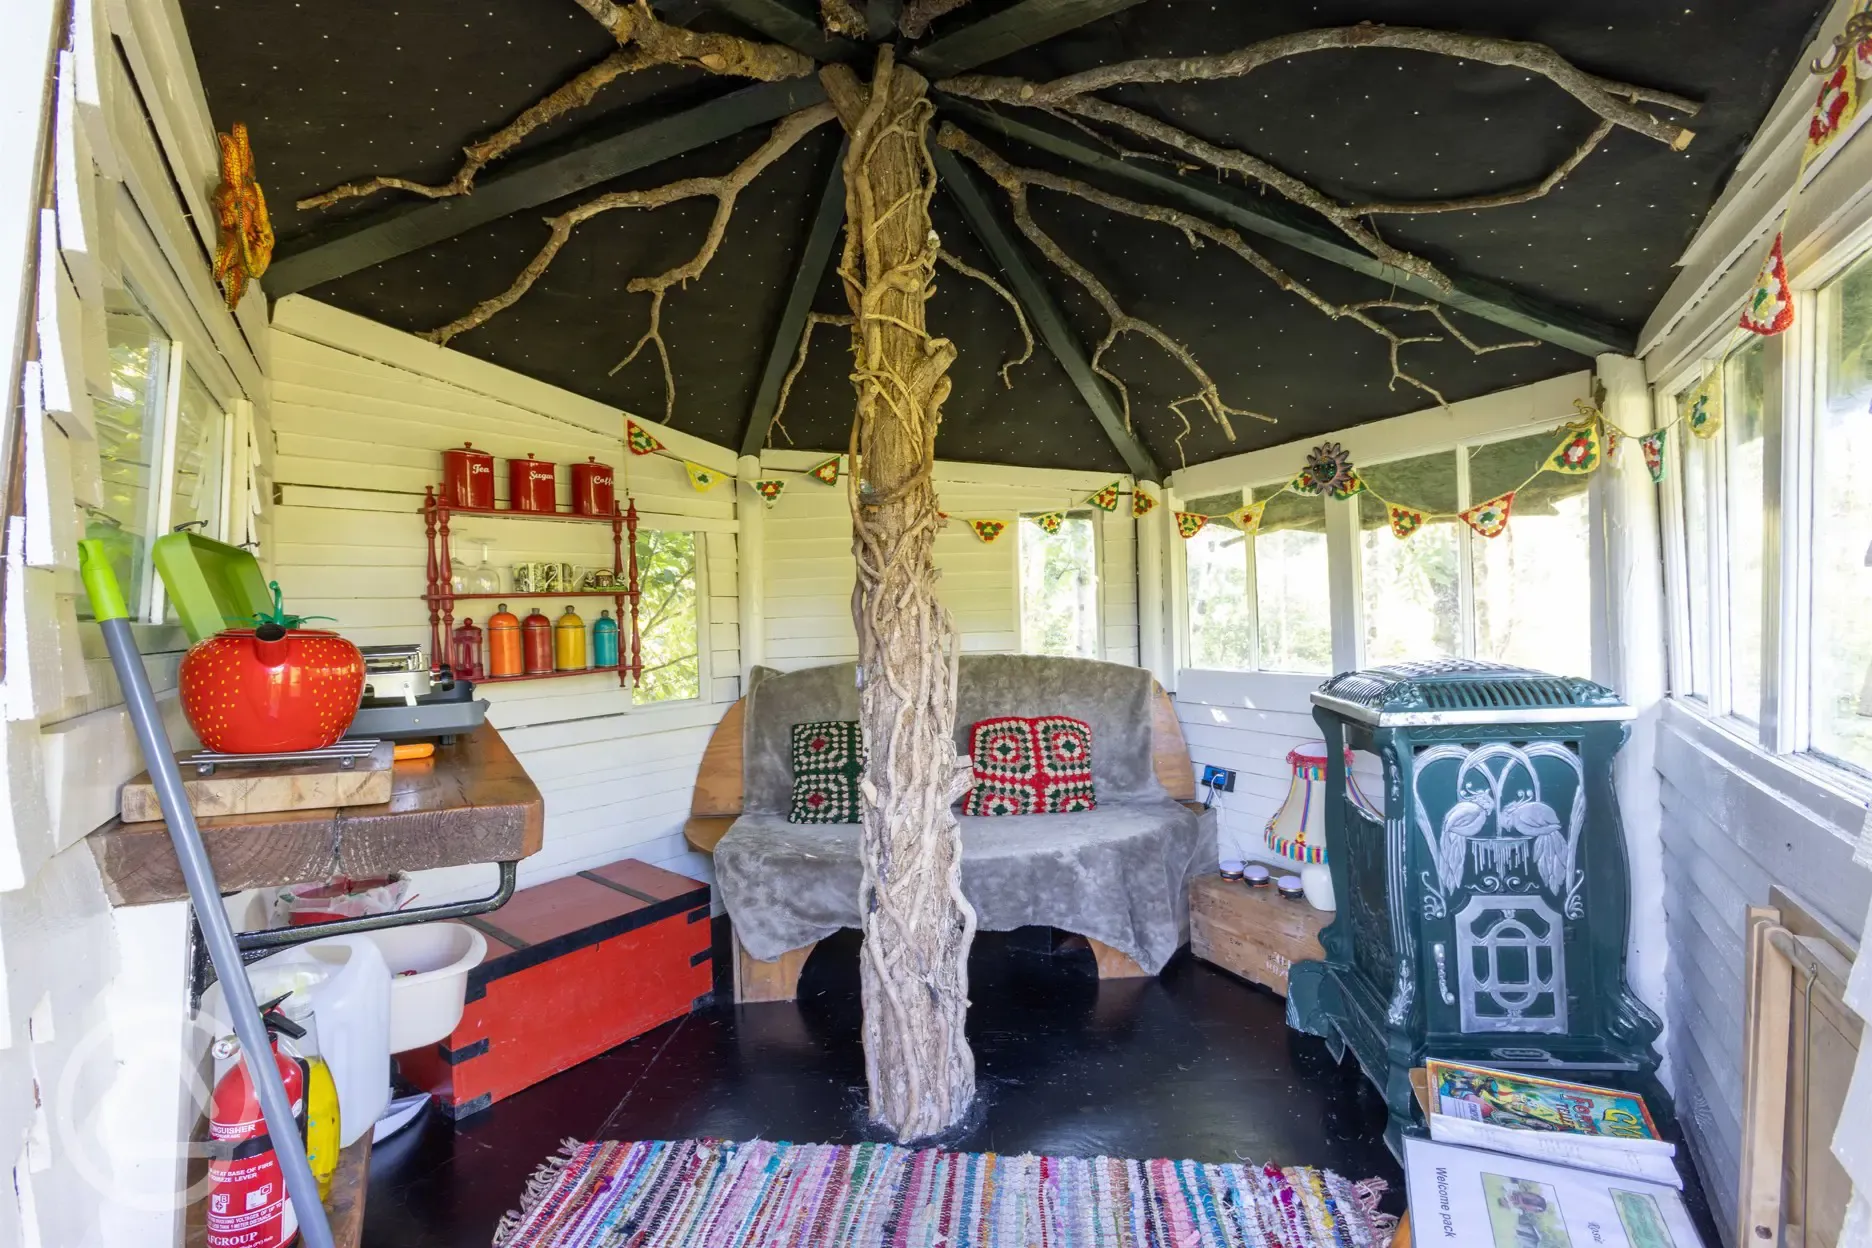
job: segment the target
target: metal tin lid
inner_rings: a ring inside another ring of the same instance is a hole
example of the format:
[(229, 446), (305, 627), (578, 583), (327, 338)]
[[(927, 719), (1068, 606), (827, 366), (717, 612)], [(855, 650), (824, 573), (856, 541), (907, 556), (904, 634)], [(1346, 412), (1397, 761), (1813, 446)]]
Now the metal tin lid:
[(1381, 726), (1508, 723), (1542, 723), (1626, 720), (1636, 713), (1610, 690), (1584, 678), (1558, 676), (1512, 665), (1472, 659), (1441, 659), (1393, 664), (1334, 676), (1311, 695), (1313, 703), (1363, 723)]

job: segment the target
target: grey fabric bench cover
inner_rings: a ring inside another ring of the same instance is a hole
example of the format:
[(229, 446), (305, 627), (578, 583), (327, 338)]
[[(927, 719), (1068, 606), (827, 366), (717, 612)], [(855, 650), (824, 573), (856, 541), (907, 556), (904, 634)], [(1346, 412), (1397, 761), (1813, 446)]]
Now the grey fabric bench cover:
[[(1070, 814), (959, 818), (963, 847), (963, 887), (985, 931), (1045, 924), (1091, 937), (1125, 953), (1155, 974), (1188, 937), (1188, 881), (1217, 863), (1214, 816), (1196, 814), (1168, 796), (1154, 775), (1151, 744), (1153, 681), (1143, 669), (1088, 660), (1016, 655), (980, 655), (961, 658), (956, 731), (957, 753), (966, 753), (969, 725), (996, 715), (1070, 714), (1091, 724), (1097, 810)], [(791, 794), (790, 733), (794, 723), (858, 717), (854, 666), (840, 664), (765, 677), (748, 694), (744, 733), (744, 810), (714, 850), (717, 883), (738, 937), (750, 956), (769, 961), (859, 922), (859, 826), (791, 824), (786, 819)]]

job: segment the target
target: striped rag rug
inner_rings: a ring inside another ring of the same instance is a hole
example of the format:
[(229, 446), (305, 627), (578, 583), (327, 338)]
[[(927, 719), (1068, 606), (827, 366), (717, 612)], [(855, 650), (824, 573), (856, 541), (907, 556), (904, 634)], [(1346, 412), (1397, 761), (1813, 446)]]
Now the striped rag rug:
[(497, 1248), (1055, 1248), (1379, 1248), (1389, 1242), (1393, 1219), (1376, 1211), (1382, 1181), (1354, 1182), (1318, 1169), (1174, 1161), (959, 1153), (875, 1143), (847, 1147), (762, 1141), (739, 1143), (695, 1140), (567, 1143), (562, 1154), (538, 1168), (520, 1208), (503, 1219), (493, 1240)]

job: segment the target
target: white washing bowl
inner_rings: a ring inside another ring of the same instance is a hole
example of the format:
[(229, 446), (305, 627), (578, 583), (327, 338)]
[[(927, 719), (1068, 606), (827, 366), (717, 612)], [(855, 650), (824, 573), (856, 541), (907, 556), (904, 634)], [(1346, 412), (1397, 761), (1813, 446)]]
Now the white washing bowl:
[(390, 1052), (397, 1053), (441, 1042), (454, 1030), (462, 1015), (468, 975), (486, 956), (486, 941), (481, 932), (457, 922), (432, 922), (369, 933), (369, 938), (379, 946), (390, 973)]

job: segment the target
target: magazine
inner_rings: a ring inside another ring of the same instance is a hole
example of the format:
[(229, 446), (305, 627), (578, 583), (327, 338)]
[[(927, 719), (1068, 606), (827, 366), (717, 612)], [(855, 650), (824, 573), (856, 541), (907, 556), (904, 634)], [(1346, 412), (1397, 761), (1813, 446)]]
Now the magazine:
[(1675, 1146), (1661, 1138), (1642, 1097), (1625, 1091), (1434, 1059), (1426, 1063), (1428, 1116), (1433, 1140), (1494, 1150), (1682, 1187), (1674, 1162)]
[(1418, 1245), (1450, 1244), (1468, 1248), (1703, 1248), (1680, 1194), (1672, 1187), (1414, 1138), (1405, 1138), (1405, 1167), (1414, 1242)]

